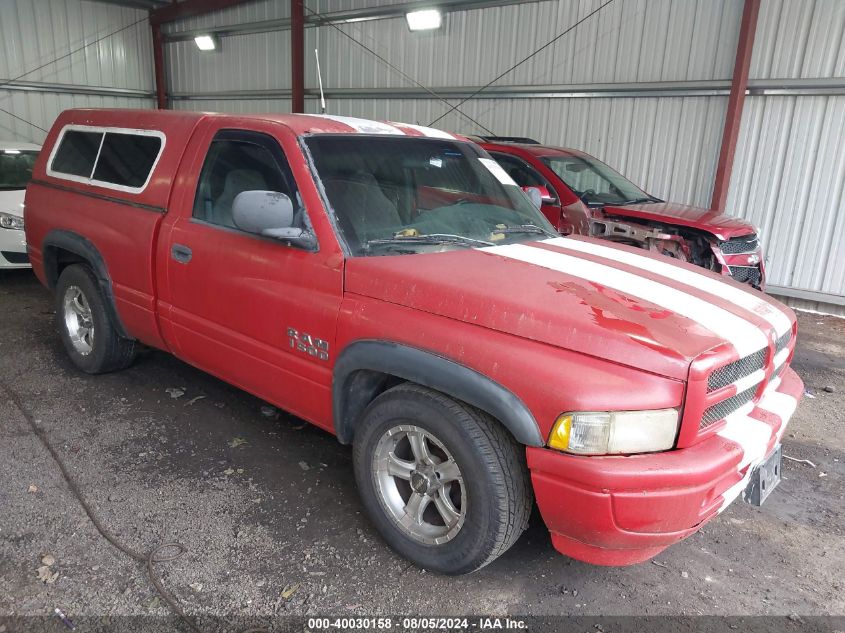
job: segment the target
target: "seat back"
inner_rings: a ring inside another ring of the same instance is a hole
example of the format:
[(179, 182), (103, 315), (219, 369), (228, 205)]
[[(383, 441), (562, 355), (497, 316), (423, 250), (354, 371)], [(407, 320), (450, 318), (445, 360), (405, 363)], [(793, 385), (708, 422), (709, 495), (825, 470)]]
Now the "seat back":
[(243, 191), (260, 190), (267, 190), (267, 184), (261, 173), (255, 170), (243, 169), (236, 169), (227, 173), (223, 190), (221, 194), (214, 202), (212, 209), (210, 221), (225, 226), (236, 227), (232, 218), (232, 207), (235, 197)]

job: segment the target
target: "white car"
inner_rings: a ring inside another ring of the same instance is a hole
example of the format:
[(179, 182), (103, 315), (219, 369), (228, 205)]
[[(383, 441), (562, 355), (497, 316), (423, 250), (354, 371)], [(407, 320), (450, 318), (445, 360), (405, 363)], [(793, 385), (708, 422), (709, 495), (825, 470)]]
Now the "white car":
[(24, 231), (24, 220), (23, 215), (25, 190), (32, 176), (33, 166), (41, 147), (34, 144), (10, 141), (0, 141), (0, 269), (17, 268), (25, 268), (30, 267)]

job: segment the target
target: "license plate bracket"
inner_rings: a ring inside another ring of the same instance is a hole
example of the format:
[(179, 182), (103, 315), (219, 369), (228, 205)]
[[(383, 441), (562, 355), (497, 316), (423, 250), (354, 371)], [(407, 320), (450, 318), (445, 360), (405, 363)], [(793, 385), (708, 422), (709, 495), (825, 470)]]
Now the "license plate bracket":
[(752, 471), (751, 477), (744, 495), (745, 500), (752, 505), (759, 506), (762, 504), (781, 481), (782, 463), (782, 448), (779, 443), (770, 455)]

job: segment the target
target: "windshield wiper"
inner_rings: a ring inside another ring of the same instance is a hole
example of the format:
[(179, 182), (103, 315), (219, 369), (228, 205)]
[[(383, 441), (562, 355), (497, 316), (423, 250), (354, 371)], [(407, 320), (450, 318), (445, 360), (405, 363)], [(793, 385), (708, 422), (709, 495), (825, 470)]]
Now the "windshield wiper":
[(660, 202), (662, 201), (658, 199), (650, 196), (649, 197), (637, 198), (638, 199), (627, 200), (617, 204), (623, 205), (634, 204), (648, 203), (652, 203)]
[(589, 200), (588, 198), (592, 197), (595, 194), (587, 193), (583, 193), (578, 196), (583, 203), (589, 207), (600, 207), (605, 205), (605, 203), (601, 201), (597, 200)]
[(458, 235), (446, 234), (426, 234), (422, 235), (398, 236), (387, 238), (373, 239), (369, 240), (363, 245), (365, 249), (369, 249), (373, 246), (390, 245), (437, 244), (454, 244), (470, 246), (493, 246), (494, 243), (487, 241)]
[(524, 224), (526, 225), (507, 226), (500, 228), (496, 228), (491, 232), (494, 234), (499, 233), (503, 234), (522, 233), (530, 233), (543, 234), (549, 236), (553, 235), (550, 232), (538, 226), (531, 224)]

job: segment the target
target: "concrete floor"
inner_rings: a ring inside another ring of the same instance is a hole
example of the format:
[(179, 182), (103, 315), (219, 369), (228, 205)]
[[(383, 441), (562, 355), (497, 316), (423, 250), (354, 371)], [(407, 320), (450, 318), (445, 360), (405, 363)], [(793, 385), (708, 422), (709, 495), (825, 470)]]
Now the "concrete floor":
[[(507, 554), (476, 574), (455, 579), (417, 570), (386, 547), (363, 515), (351, 474), (351, 452), (328, 435), (286, 414), (264, 416), (261, 401), (160, 352), (148, 351), (127, 371), (95, 377), (76, 372), (66, 357), (54, 328), (51, 297), (28, 272), (0, 273), (0, 376), (16, 391), (43, 426), (106, 524), (124, 541), (140, 550), (174, 539), (187, 545), (187, 555), (158, 567), (165, 582), (189, 612), (209, 615), (474, 613), (656, 615), (663, 614), (844, 615), (845, 495), (845, 320), (803, 313), (795, 366), (815, 399), (804, 398), (785, 437), (784, 454), (814, 462), (816, 467), (785, 461), (783, 483), (761, 509), (737, 503), (697, 534), (649, 562), (627, 568), (595, 568), (556, 554), (539, 520)], [(138, 564), (111, 547), (97, 533), (61, 479), (58, 470), (18, 412), (0, 398), (0, 615), (51, 614), (55, 606), (77, 616), (167, 614)], [(50, 553), (57, 579), (48, 585), (36, 577), (42, 555)], [(174, 388), (185, 392), (176, 399), (167, 392)]]

